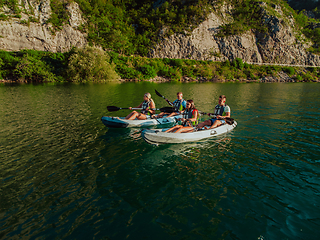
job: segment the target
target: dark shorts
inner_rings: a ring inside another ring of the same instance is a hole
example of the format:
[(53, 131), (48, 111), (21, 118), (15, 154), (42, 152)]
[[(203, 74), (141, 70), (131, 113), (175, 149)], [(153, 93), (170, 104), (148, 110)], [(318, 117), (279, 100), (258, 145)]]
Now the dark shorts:
[(216, 120), (220, 120), (223, 125), (225, 122), (225, 121), (226, 120), (213, 118), (209, 120), (211, 120), (211, 127), (213, 125)]

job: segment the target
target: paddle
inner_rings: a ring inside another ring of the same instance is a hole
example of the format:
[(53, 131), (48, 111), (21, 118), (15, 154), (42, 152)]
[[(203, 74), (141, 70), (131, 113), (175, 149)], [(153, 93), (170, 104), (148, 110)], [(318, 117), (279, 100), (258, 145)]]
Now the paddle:
[(169, 104), (169, 105), (173, 106), (173, 104), (166, 98), (155, 89), (156, 96), (157, 95), (160, 97), (164, 98)]
[[(225, 120), (227, 124), (232, 125), (234, 123), (234, 119), (229, 117), (226, 117), (222, 119)], [(203, 112), (198, 110), (201, 115), (205, 115), (209, 114), (209, 117), (211, 115), (212, 116), (216, 116), (214, 114), (208, 113)]]
[[(110, 112), (118, 111), (124, 109), (130, 109), (128, 108), (124, 108), (113, 106), (107, 106), (107, 110)], [(174, 108), (170, 107), (162, 107), (164, 108), (156, 109), (152, 109), (155, 110), (160, 110), (162, 112), (170, 112), (168, 113), (174, 112)], [(142, 110), (142, 108), (130, 108), (133, 110)]]

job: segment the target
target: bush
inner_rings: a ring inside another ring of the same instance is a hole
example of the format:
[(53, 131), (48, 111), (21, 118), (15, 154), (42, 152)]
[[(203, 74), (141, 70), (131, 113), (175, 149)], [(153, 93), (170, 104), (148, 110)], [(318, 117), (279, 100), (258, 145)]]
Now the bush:
[(118, 75), (115, 71), (113, 65), (108, 63), (108, 56), (103, 50), (96, 48), (88, 46), (82, 49), (73, 49), (70, 54), (69, 61), (67, 69), (67, 75), (72, 81), (79, 82), (90, 82), (113, 81), (120, 79)]
[(302, 76), (298, 75), (296, 77), (296, 81), (301, 82), (303, 80)]
[(156, 75), (156, 71), (155, 68), (150, 65), (145, 64), (145, 66), (144, 64), (141, 68), (140, 66), (140, 70), (142, 73), (144, 78), (146, 79), (150, 79), (156, 77), (157, 73)]
[(183, 60), (181, 59), (170, 59), (170, 64), (171, 66), (180, 67), (183, 65)]
[(244, 64), (241, 58), (235, 58), (232, 62), (232, 66), (233, 66), (238, 69), (241, 70), (244, 68)]
[(292, 76), (295, 72), (294, 68), (292, 67), (286, 67), (283, 69), (285, 73), (286, 72), (289, 76)]
[(177, 68), (171, 68), (173, 67), (169, 68), (168, 67), (167, 77), (171, 79), (173, 81), (180, 81), (182, 77), (182, 73), (181, 69)]
[(56, 80), (55, 76), (51, 71), (50, 67), (40, 60), (30, 55), (26, 54), (22, 58), (16, 66), (16, 67), (13, 72), (14, 76), (18, 79), (21, 79), (30, 82), (51, 82)]
[(0, 14), (0, 20), (2, 21), (6, 21), (8, 18), (8, 16), (4, 14)]
[(121, 65), (116, 67), (116, 71), (120, 76), (123, 79), (137, 79), (139, 76), (139, 72), (133, 68), (128, 67), (124, 65)]

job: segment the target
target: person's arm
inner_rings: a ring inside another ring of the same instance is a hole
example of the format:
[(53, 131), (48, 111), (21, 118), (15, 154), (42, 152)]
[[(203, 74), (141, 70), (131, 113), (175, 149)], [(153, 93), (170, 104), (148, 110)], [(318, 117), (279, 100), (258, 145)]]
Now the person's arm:
[(167, 99), (165, 97), (165, 99), (170, 106), (171, 106), (175, 105)]
[(155, 105), (154, 101), (151, 101), (150, 106), (151, 107), (146, 109), (152, 114), (155, 114), (155, 110), (151, 110), (156, 108)]
[[(143, 103), (143, 101), (139, 106), (135, 107), (137, 108), (141, 108)], [(133, 107), (129, 107), (130, 111), (132, 108)]]

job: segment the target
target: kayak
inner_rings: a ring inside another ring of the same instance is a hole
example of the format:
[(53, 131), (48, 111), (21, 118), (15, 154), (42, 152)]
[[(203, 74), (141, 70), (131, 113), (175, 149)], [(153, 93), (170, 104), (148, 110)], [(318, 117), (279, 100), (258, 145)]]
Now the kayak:
[(182, 115), (175, 115), (177, 116), (170, 117), (166, 117), (155, 119), (150, 118), (145, 120), (128, 120), (123, 117), (118, 117), (102, 116), (101, 120), (105, 126), (115, 128), (119, 128), (140, 127), (146, 127), (158, 125), (169, 124), (175, 123), (179, 120), (176, 119), (182, 118)]
[(198, 130), (193, 132), (183, 133), (174, 133), (170, 132), (170, 133), (165, 132), (165, 131), (170, 128), (158, 129), (143, 129), (142, 132), (142, 136), (145, 141), (152, 144), (176, 143), (181, 143), (197, 141), (208, 138), (214, 137), (231, 131), (237, 126), (237, 122), (235, 120), (232, 125), (227, 124), (224, 124), (216, 128), (212, 129), (202, 130)]

